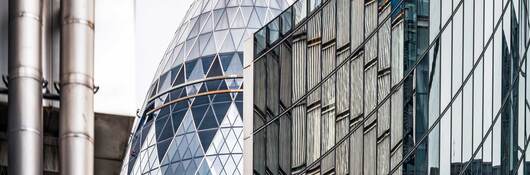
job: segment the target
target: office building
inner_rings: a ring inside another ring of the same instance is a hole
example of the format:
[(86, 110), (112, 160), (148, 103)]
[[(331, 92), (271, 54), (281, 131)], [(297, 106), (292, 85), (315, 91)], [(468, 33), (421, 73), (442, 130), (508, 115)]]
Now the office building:
[(254, 38), (247, 41), (244, 56), (244, 159), (244, 174), (348, 174), (352, 175), (399, 174), (530, 174), (530, 159), (527, 155), (530, 127), (526, 74), (530, 24), (527, 0), (414, 0), (299, 0), (254, 34)]
[(121, 174), (243, 174), (242, 161), (243, 146), (242, 141), (243, 119), (242, 115), (243, 89), (243, 41), (251, 37), (254, 32), (288, 6), (285, 0), (195, 0), (187, 12), (185, 18), (175, 33), (174, 37), (160, 63), (145, 101), (144, 107), (139, 111), (140, 118), (136, 119)]

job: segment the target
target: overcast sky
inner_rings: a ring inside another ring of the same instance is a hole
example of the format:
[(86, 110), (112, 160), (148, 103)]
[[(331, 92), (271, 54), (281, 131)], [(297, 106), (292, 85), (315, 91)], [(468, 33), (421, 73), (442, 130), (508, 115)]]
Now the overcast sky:
[(101, 87), (95, 98), (94, 108), (96, 112), (134, 116), (137, 108), (141, 108), (146, 94), (158, 65), (175, 31), (193, 0), (111, 0), (107, 1), (97, 1), (96, 5), (95, 66), (95, 84)]
[(158, 65), (178, 26), (181, 22), (187, 10), (193, 1), (194, 0), (136, 0), (136, 25), (136, 32), (135, 30), (136, 44), (135, 48), (136, 56), (136, 104), (137, 108), (141, 108), (146, 94)]

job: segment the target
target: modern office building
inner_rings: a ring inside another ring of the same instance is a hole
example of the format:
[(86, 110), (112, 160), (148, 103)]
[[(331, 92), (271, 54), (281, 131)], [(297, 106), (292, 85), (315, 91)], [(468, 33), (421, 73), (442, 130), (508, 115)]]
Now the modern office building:
[(160, 63), (151, 87), (147, 95), (144, 106), (139, 112), (140, 118), (136, 120), (122, 169), (122, 174), (243, 174), (242, 161), (243, 145), (242, 141), (243, 119), (242, 115), (243, 91), (243, 41), (251, 37), (254, 32), (288, 6), (287, 1), (281, 0), (195, 0), (187, 12), (182, 24), (178, 28), (172, 41)]
[[(123, 52), (123, 47), (127, 47), (129, 42), (118, 39), (133, 31), (133, 3), (125, 1), (98, 1), (97, 5), (91, 0), (62, 1), (58, 0), (0, 0), (0, 90), (0, 175), (41, 174), (47, 175), (70, 174), (80, 175), (85, 174), (111, 175), (119, 173), (126, 147), (128, 136), (134, 120), (134, 101), (123, 96), (134, 96), (133, 92), (123, 87), (134, 86), (129, 76), (133, 67), (129, 67), (132, 57)], [(112, 61), (120, 61), (120, 71), (100, 77), (105, 67), (110, 66), (115, 70), (115, 65), (107, 64)], [(105, 43), (104, 39), (113, 40), (112, 45)], [(123, 57), (117, 58), (109, 56), (117, 53)], [(108, 19), (109, 14), (121, 13)], [(96, 85), (100, 87), (98, 92), (94, 93)], [(112, 33), (118, 28), (121, 33)], [(118, 79), (120, 83), (109, 83)], [(126, 25), (129, 18), (132, 25)], [(94, 19), (99, 25), (95, 28)], [(115, 9), (116, 4), (122, 8)]]
[(254, 38), (246, 43), (244, 60), (244, 174), (348, 174), (352, 175), (399, 174), (443, 174), (530, 174), (530, 159), (527, 155), (530, 131), (530, 106), (528, 102), (527, 55), (530, 39), (529, 0), (299, 0), (254, 34)]

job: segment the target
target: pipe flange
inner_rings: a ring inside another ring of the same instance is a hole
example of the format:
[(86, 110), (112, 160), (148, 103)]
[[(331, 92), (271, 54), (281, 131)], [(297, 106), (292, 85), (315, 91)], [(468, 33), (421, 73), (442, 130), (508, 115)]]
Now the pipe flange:
[(71, 84), (75, 84), (82, 85), (94, 90), (94, 81), (93, 77), (83, 73), (78, 73), (75, 72), (71, 73), (63, 74), (61, 77), (61, 85), (63, 86)]

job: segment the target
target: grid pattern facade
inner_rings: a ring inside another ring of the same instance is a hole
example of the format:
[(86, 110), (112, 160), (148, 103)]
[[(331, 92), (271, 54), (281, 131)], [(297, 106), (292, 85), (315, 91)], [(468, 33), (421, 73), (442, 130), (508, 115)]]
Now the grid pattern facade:
[(526, 156), (530, 136), (530, 120), (526, 117), (530, 110), (527, 99), (526, 60), (530, 38), (527, 0), (452, 0), (448, 1), (416, 0), (299, 0), (255, 34), (253, 54), (248, 67), (254, 75), (247, 84), (253, 83), (253, 88), (244, 90), (253, 93), (251, 109), (244, 109), (253, 113), (249, 136), (253, 145), (251, 152), (253, 174), (349, 174), (353, 175), (398, 174), (530, 174), (530, 157)]
[(243, 150), (242, 135), (243, 123), (242, 112), (243, 92), (242, 73), (243, 67), (242, 42), (250, 37), (252, 33), (282, 11), (287, 5), (286, 1), (280, 0), (195, 0), (188, 11), (183, 22), (179, 27), (159, 66), (152, 84), (145, 101), (144, 108), (139, 111), (139, 117), (136, 121), (122, 168), (122, 174), (131, 174), (135, 175), (146, 174), (172, 174), (195, 174), (199, 175), (218, 174), (242, 174), (242, 154)]

